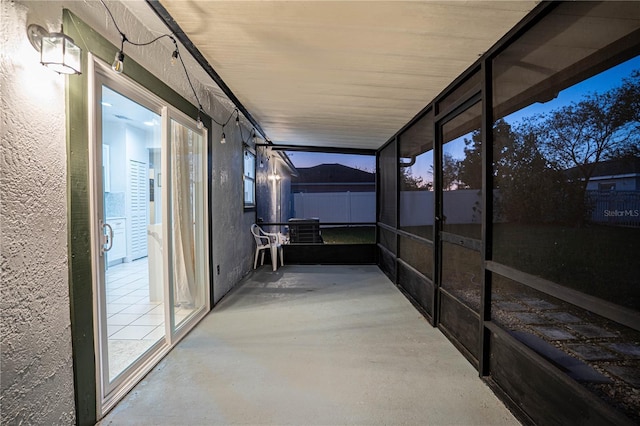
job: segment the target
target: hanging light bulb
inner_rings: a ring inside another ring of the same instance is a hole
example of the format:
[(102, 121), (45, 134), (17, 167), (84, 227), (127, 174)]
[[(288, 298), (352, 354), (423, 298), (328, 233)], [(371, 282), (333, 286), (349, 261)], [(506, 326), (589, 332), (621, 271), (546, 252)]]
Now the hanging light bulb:
[(179, 53), (177, 49), (173, 52), (171, 59), (171, 65), (174, 66), (177, 62)]
[(117, 73), (122, 73), (124, 68), (124, 55), (123, 51), (118, 51), (120, 52), (116, 53), (114, 61), (112, 65), (112, 69)]
[(122, 43), (121, 41), (121, 46), (120, 50), (116, 53), (114, 61), (112, 65), (112, 69), (117, 73), (122, 73), (124, 69), (124, 54), (123, 50), (124, 48), (124, 44), (127, 40), (126, 36), (122, 33), (121, 32)]
[(239, 127), (240, 126), (239, 117), (237, 114), (235, 122), (237, 127)]
[(222, 126), (223, 131), (222, 134), (221, 140), (220, 142), (221, 144), (225, 144), (226, 142), (226, 137), (224, 131), (224, 126)]
[(198, 129), (202, 129), (204, 126), (204, 124), (202, 120), (201, 115), (203, 112), (202, 106), (200, 104), (198, 111), (196, 126)]

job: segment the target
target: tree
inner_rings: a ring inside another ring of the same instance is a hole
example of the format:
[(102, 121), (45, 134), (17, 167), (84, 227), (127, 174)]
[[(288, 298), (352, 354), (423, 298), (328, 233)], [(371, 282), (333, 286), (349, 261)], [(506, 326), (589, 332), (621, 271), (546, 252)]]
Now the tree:
[(478, 189), (482, 188), (482, 142), (481, 133), (479, 130), (475, 130), (472, 135), (471, 139), (464, 138), (465, 147), (464, 150), (465, 158), (459, 161), (458, 179), (459, 179), (461, 186), (467, 189)]
[[(510, 174), (519, 158), (514, 155), (514, 151), (517, 147), (516, 142), (518, 135), (512, 130), (511, 125), (502, 119), (500, 119), (494, 123), (493, 132), (494, 161), (493, 168), (494, 178), (499, 179), (502, 174)], [(480, 131), (476, 130), (472, 134), (471, 140), (465, 138), (464, 159), (459, 161), (459, 180), (465, 188), (476, 188), (478, 189), (482, 187), (482, 140)]]
[[(493, 124), (493, 185), (496, 202), (494, 209), (496, 219), (522, 223), (574, 222), (583, 212), (581, 199), (576, 194), (575, 185), (567, 179), (566, 174), (548, 161), (541, 151), (540, 135), (536, 120), (526, 120), (520, 125), (514, 128), (507, 122), (501, 119)], [(452, 176), (456, 173), (455, 178), (461, 187), (470, 188), (480, 188), (482, 176), (482, 141), (480, 131), (474, 131), (471, 140), (465, 140), (465, 158), (457, 162), (457, 171), (449, 172)]]
[(412, 172), (411, 167), (400, 167), (400, 180), (400, 187), (401, 191), (416, 191), (433, 190), (433, 182), (424, 182), (424, 177), (417, 175), (413, 175)]
[(574, 182), (568, 180), (565, 171), (557, 168), (547, 160), (540, 150), (540, 136), (536, 131), (535, 122), (527, 121), (514, 129), (506, 122), (498, 122), (494, 128), (494, 188), (499, 189), (496, 211), (502, 218), (512, 222), (525, 223), (575, 223), (581, 221), (584, 210), (584, 198)]
[(457, 190), (460, 184), (459, 176), (460, 164), (460, 160), (455, 159), (451, 153), (444, 152), (442, 162), (442, 187), (444, 191), (451, 190)]
[[(603, 93), (590, 93), (577, 102), (553, 110), (549, 113), (530, 117), (515, 128), (503, 120), (498, 120), (493, 127), (493, 156), (494, 188), (499, 190), (496, 210), (505, 220), (523, 222), (549, 222), (582, 223), (588, 209), (586, 205), (586, 188), (598, 164), (605, 160), (640, 156), (640, 71), (636, 70), (618, 86)], [(466, 140), (465, 157), (460, 163), (460, 179), (467, 185), (474, 185), (474, 176), (480, 176), (482, 141), (478, 132), (474, 132), (471, 142)]]
[(581, 100), (559, 108), (539, 118), (537, 132), (540, 136), (541, 150), (547, 158), (557, 168), (567, 170), (574, 168), (579, 172), (579, 178), (585, 191), (598, 163), (639, 151), (640, 141), (638, 134), (640, 122), (640, 100), (640, 72), (636, 69), (629, 78), (625, 78), (622, 85), (603, 93), (589, 93)]

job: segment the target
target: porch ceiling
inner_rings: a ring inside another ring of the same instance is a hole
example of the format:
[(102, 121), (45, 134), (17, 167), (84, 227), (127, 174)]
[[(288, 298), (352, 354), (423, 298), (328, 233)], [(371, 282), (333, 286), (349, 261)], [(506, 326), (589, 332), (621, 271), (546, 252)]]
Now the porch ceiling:
[(162, 5), (264, 130), (269, 139), (275, 144), (344, 148), (377, 149), (531, 10), (539, 1), (336, 1), (260, 1), (160, 0)]

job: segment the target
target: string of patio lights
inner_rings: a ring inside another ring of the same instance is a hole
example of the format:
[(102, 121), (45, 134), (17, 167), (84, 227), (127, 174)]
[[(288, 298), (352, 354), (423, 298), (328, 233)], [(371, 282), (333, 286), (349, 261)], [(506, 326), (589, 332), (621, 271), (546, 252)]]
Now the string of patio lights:
[[(179, 61), (184, 71), (188, 83), (192, 91), (198, 105), (198, 114), (196, 124), (198, 129), (202, 129), (204, 125), (200, 115), (205, 113), (190, 77), (185, 64), (179, 50), (178, 44), (173, 34), (162, 34), (147, 42), (135, 42), (127, 38), (126, 34), (119, 27), (111, 11), (104, 0), (100, 0), (106, 10), (121, 38), (120, 50), (116, 53), (112, 67), (113, 71), (121, 74), (124, 70), (124, 59), (125, 61), (124, 47), (126, 43), (140, 47), (147, 46), (156, 42), (166, 37), (170, 39), (174, 46), (174, 50), (171, 56), (171, 65), (175, 65)], [(224, 129), (234, 115), (236, 116), (235, 121), (236, 126), (240, 129), (241, 140), (245, 143), (240, 124), (238, 108), (235, 108), (224, 123), (218, 122), (215, 118), (211, 117), (216, 124), (222, 127), (222, 136), (220, 141), (221, 145), (226, 143), (226, 137)], [(256, 137), (255, 129), (253, 129), (252, 138)]]

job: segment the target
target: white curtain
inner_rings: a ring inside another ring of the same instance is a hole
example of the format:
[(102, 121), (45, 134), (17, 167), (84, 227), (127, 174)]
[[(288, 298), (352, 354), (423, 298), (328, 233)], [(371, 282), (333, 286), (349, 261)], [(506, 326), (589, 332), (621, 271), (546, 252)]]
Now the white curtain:
[(196, 281), (195, 264), (195, 233), (194, 226), (195, 222), (194, 189), (193, 183), (195, 179), (194, 152), (197, 148), (193, 132), (184, 126), (174, 121), (172, 125), (171, 152), (171, 164), (172, 176), (171, 183), (172, 200), (174, 263), (174, 304), (186, 307), (193, 308), (198, 300), (198, 286)]

